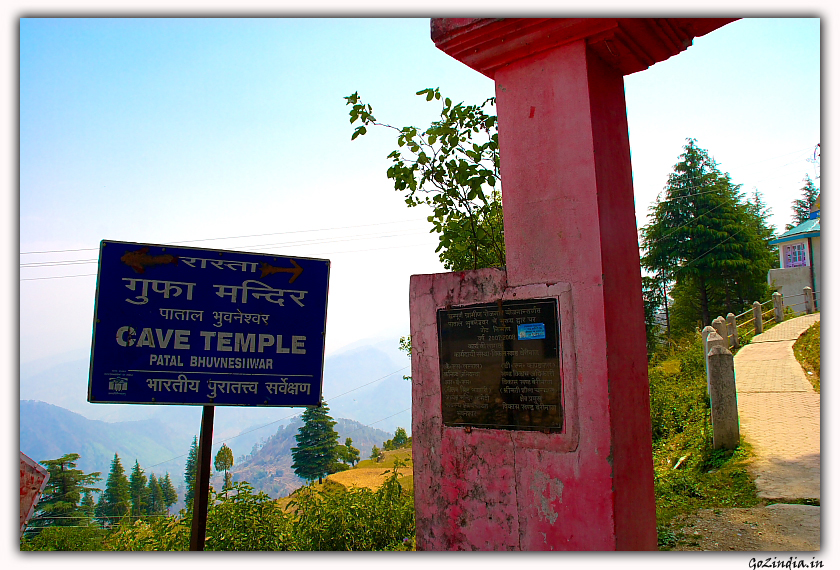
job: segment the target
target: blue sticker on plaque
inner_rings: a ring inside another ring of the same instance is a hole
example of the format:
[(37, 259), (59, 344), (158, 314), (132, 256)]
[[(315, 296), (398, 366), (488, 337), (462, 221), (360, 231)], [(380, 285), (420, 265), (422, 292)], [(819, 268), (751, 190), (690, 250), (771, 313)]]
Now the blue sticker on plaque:
[(528, 324), (519, 324), (517, 328), (518, 336), (518, 340), (527, 340), (546, 339), (546, 331), (544, 323), (530, 323)]

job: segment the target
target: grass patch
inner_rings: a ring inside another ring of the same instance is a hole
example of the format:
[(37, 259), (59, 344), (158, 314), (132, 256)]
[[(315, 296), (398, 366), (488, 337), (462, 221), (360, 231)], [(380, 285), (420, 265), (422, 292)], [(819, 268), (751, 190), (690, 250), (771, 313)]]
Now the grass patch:
[(357, 463), (356, 468), (393, 468), (395, 460), (405, 461), (407, 460), (411, 460), (412, 455), (412, 451), (411, 447), (394, 450), (382, 451), (382, 461), (377, 461), (370, 459), (364, 460)]
[[(399, 475), (397, 479), (400, 487), (407, 493), (413, 494), (413, 470), (411, 462), (412, 454), (411, 447), (382, 452), (382, 461), (368, 460), (360, 461), (355, 467), (329, 475), (319, 484), (316, 480), (309, 485), (314, 492), (322, 494), (328, 494), (356, 489), (368, 489), (372, 491), (378, 490), (389, 478), (393, 471), (397, 461), (401, 462), (401, 466), (397, 470)], [(295, 500), (295, 495), (302, 491), (303, 487), (292, 492), (288, 497), (276, 499), (276, 503), (286, 512), (295, 512), (289, 505)]]
[(821, 332), (820, 322), (817, 322), (811, 326), (801, 335), (793, 345), (793, 350), (796, 358), (800, 363), (804, 371), (806, 376), (811, 383), (817, 393), (820, 393), (820, 340)]
[(705, 508), (753, 507), (760, 503), (755, 486), (746, 468), (751, 454), (749, 446), (742, 441), (737, 450), (713, 450), (709, 400), (706, 389), (706, 375), (700, 334), (695, 334), (676, 343), (664, 354), (660, 354), (649, 370), (654, 469), (654, 482), (659, 548), (665, 550), (672, 548), (679, 538), (669, 526), (673, 518)]
[(675, 374), (679, 373), (680, 367), (680, 360), (677, 358), (671, 358), (664, 361), (659, 364), (660, 369), (666, 374)]

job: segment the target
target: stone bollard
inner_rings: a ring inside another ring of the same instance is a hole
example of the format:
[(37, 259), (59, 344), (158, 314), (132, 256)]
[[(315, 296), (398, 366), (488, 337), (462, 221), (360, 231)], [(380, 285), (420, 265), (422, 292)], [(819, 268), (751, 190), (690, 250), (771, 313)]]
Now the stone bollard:
[(736, 319), (734, 314), (730, 312), (726, 315), (727, 331), (729, 335), (729, 348), (738, 348), (739, 346), (738, 332), (737, 328)]
[(763, 330), (763, 325), (762, 306), (760, 302), (756, 301), (753, 304), (754, 323), (755, 329), (755, 335), (762, 334)]
[(713, 449), (735, 449), (739, 444), (740, 438), (733, 354), (723, 346), (713, 346), (707, 354), (707, 358), (709, 369), (711, 412), (713, 432)]
[(803, 288), (803, 292), (805, 301), (806, 314), (811, 314), (815, 312), (814, 294), (812, 288), (808, 286)]
[(780, 323), (784, 321), (784, 309), (783, 296), (778, 292), (774, 292), (772, 296), (774, 308), (774, 314), (776, 323)]
[(715, 329), (711, 326), (707, 326), (702, 329), (701, 334), (704, 350), (704, 355), (707, 351), (706, 350), (706, 342), (708, 337), (710, 333), (715, 332)]
[(722, 339), (726, 341), (726, 346), (728, 346), (728, 336), (727, 325), (726, 320), (722, 316), (718, 316), (712, 321), (711, 325)]
[(718, 346), (725, 349), (727, 345), (723, 337), (719, 335), (716, 331), (712, 330), (707, 336), (704, 342), (704, 356), (707, 374), (707, 392), (711, 395), (710, 374), (710, 364), (708, 356), (712, 348)]

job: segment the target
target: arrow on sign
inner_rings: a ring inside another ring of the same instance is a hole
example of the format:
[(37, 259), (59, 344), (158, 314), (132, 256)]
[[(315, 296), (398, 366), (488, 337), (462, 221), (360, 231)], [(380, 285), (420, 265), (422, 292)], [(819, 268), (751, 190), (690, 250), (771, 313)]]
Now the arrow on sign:
[(282, 267), (276, 267), (266, 263), (261, 263), (261, 279), (269, 275), (277, 273), (291, 273), (292, 275), (289, 280), (290, 285), (292, 283), (302, 274), (303, 270), (294, 259), (288, 259), (294, 267), (290, 267), (286, 268)]

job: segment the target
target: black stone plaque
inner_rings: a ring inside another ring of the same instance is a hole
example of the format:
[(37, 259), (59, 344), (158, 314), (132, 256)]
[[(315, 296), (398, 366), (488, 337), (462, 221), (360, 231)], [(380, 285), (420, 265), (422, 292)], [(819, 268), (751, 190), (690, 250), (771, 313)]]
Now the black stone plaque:
[(501, 301), (437, 311), (442, 401), (442, 416), (444, 425), (449, 426), (520, 430), (563, 431), (562, 371), (560, 359), (558, 310), (556, 298)]

